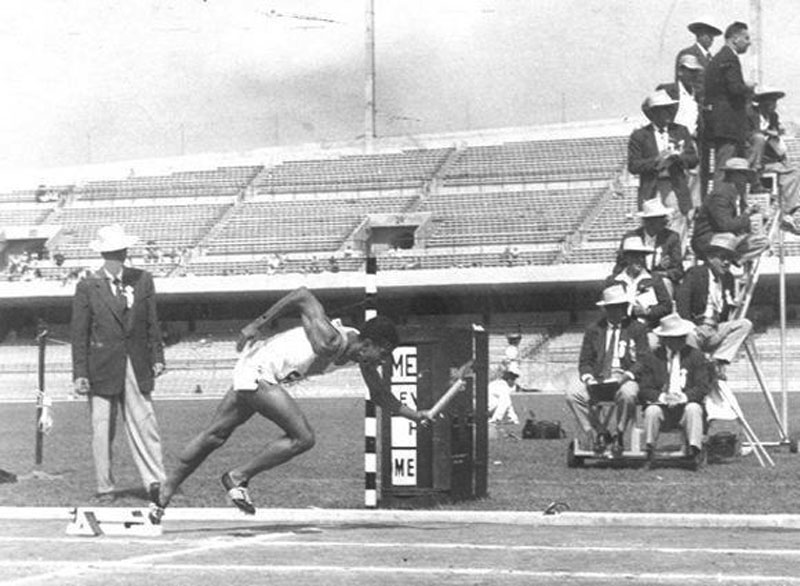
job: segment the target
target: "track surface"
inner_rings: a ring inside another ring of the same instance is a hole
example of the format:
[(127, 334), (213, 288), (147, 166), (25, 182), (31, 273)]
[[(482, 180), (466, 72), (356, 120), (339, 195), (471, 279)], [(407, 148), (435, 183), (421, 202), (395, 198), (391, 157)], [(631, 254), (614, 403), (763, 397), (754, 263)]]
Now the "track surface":
[(395, 523), (267, 524), (256, 521), (165, 521), (163, 536), (149, 538), (65, 536), (66, 522), (49, 520), (2, 520), (0, 526), (0, 584), (111, 586), (130, 584), (211, 585), (250, 584), (329, 586), (361, 584), (414, 585), (483, 584), (644, 584), (800, 584), (800, 531), (783, 529), (547, 526), (447, 523)]

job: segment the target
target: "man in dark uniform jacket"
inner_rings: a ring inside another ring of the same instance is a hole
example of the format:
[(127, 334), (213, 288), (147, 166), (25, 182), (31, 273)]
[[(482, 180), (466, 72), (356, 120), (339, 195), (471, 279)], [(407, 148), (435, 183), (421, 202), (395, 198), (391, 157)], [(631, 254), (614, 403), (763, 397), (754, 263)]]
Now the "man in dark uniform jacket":
[(747, 108), (752, 95), (753, 86), (744, 82), (741, 65), (738, 55), (744, 54), (751, 44), (747, 24), (740, 22), (734, 22), (725, 30), (725, 44), (713, 58), (706, 69), (704, 91), (706, 104), (708, 111), (706, 119), (708, 136), (715, 148), (715, 164), (714, 183), (722, 181), (723, 168), (728, 159), (735, 156), (741, 157), (745, 155), (745, 144), (749, 128)]
[(679, 51), (675, 60), (675, 74), (676, 82), (679, 78), (678, 71), (680, 66), (681, 58), (685, 55), (692, 55), (696, 57), (703, 69), (707, 68), (712, 56), (710, 49), (713, 44), (715, 37), (722, 35), (722, 31), (716, 27), (705, 22), (697, 21), (689, 24), (687, 28), (695, 35), (696, 42), (692, 45)]
[(137, 239), (126, 234), (121, 226), (115, 224), (99, 229), (97, 239), (89, 245), (103, 256), (104, 263), (101, 268), (77, 284), (73, 301), (71, 330), (74, 386), (77, 394), (88, 394), (92, 428), (92, 447), (96, 471), (97, 497), (101, 502), (113, 501), (115, 487), (112, 469), (112, 449), (118, 410), (122, 415), (134, 461), (146, 488), (152, 489), (164, 481), (165, 475), (160, 436), (150, 395), (154, 388), (154, 379), (164, 371), (163, 344), (156, 311), (155, 291), (152, 276), (146, 271), (124, 266), (128, 249)]
[(683, 237), (688, 231), (688, 222), (687, 217), (693, 206), (686, 170), (697, 166), (698, 159), (693, 139), (686, 128), (673, 122), (678, 103), (662, 90), (657, 90), (645, 99), (642, 105), (642, 110), (652, 123), (634, 131), (629, 138), (628, 147), (628, 168), (631, 174), (639, 175), (639, 185), (637, 197), (638, 208), (641, 210), (645, 201), (658, 197), (666, 206), (678, 210), (671, 220), (671, 228)]
[(644, 414), (645, 442), (649, 464), (653, 464), (659, 431), (680, 427), (684, 432), (695, 469), (699, 464), (704, 430), (704, 401), (707, 394), (712, 390), (714, 382), (713, 366), (699, 350), (687, 344), (687, 336), (695, 330), (693, 322), (683, 319), (675, 312), (664, 317), (654, 332), (660, 339), (658, 347), (644, 359), (644, 367), (640, 387), (639, 400), (645, 407)]
[[(571, 381), (566, 393), (566, 400), (580, 427), (599, 454), (609, 451), (610, 455), (617, 455), (622, 452), (624, 433), (634, 417), (639, 387), (637, 381), (643, 355), (649, 351), (646, 329), (639, 321), (628, 316), (628, 297), (622, 286), (616, 284), (604, 289), (602, 299), (596, 304), (604, 309), (605, 316), (588, 327), (585, 331), (578, 364), (579, 379)], [(592, 407), (589, 386), (606, 381), (617, 386), (615, 396), (616, 422), (612, 416), (613, 430), (603, 429), (599, 420), (597, 410)]]
[(653, 254), (646, 257), (646, 269), (652, 274), (661, 276), (671, 296), (684, 273), (682, 247), (679, 235), (675, 231), (668, 229), (668, 219), (672, 212), (670, 208), (665, 207), (658, 197), (644, 202), (642, 210), (636, 214), (641, 218), (642, 224), (639, 228), (626, 232), (622, 238), (617, 256), (617, 262), (611, 274), (617, 275), (624, 269), (622, 247), (626, 239), (632, 236), (640, 238), (643, 243), (653, 249)]
[(752, 324), (747, 318), (731, 319), (731, 313), (738, 304), (735, 294), (733, 276), (730, 272), (730, 265), (740, 257), (737, 251), (738, 238), (732, 233), (719, 233), (712, 237), (707, 250), (706, 262), (695, 266), (688, 270), (676, 293), (675, 299), (676, 309), (682, 318), (693, 322), (696, 326), (695, 331), (690, 334), (688, 340), (689, 344), (711, 355), (717, 363), (720, 374), (724, 377), (724, 368), (735, 358), (739, 348), (752, 330)]
[(732, 233), (739, 237), (738, 250), (745, 262), (761, 254), (769, 245), (768, 239), (762, 234), (754, 233), (751, 217), (761, 212), (757, 206), (747, 204), (747, 186), (754, 173), (745, 159), (732, 157), (724, 165), (724, 181), (716, 183), (712, 192), (701, 207), (696, 217), (692, 243), (692, 248), (699, 259), (705, 258), (710, 241), (716, 233)]

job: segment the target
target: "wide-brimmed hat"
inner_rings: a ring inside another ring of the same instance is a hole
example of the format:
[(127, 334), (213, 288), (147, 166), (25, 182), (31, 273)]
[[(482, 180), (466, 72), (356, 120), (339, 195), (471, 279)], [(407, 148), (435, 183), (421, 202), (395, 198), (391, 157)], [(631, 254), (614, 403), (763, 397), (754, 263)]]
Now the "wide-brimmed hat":
[(671, 97), (664, 89), (660, 90), (656, 90), (647, 96), (643, 102), (641, 107), (643, 112), (646, 114), (655, 108), (662, 107), (673, 107), (677, 106), (679, 102)]
[(735, 172), (735, 171), (753, 174), (754, 170), (750, 166), (748, 160), (740, 157), (732, 157), (727, 160), (723, 166), (723, 170), (727, 172)]
[(96, 239), (90, 242), (89, 246), (93, 250), (99, 253), (116, 251), (126, 249), (132, 246), (138, 241), (138, 237), (126, 234), (123, 227), (117, 223), (102, 227), (98, 230)]
[(690, 23), (687, 27), (693, 34), (697, 35), (705, 33), (711, 34), (713, 36), (717, 36), (722, 35), (722, 31), (716, 27), (707, 23), (703, 21), (697, 21)]
[(601, 300), (596, 303), (596, 305), (601, 306), (624, 304), (629, 304), (629, 299), (623, 286), (619, 284), (615, 284), (608, 287), (603, 290)]
[(740, 240), (735, 234), (728, 232), (723, 233), (718, 233), (714, 234), (709, 242), (708, 247), (710, 251), (717, 250), (723, 250), (738, 256), (737, 246), (738, 247)]
[(693, 70), (703, 70), (704, 66), (700, 62), (696, 55), (690, 53), (686, 53), (680, 57), (678, 62), (678, 66)]
[(629, 236), (623, 239), (622, 247), (621, 248), (622, 252), (628, 252), (646, 254), (650, 254), (654, 253), (654, 248), (645, 244), (640, 236)]
[(674, 337), (685, 336), (694, 331), (695, 327), (694, 323), (688, 320), (683, 319), (678, 313), (672, 313), (660, 319), (659, 326), (654, 329), (653, 333), (660, 337)]
[(636, 213), (636, 216), (641, 218), (660, 217), (667, 217), (673, 214), (673, 209), (665, 206), (660, 197), (656, 197), (643, 202), (641, 211)]
[(510, 361), (506, 366), (502, 374), (503, 376), (510, 375), (517, 377), (521, 376), (521, 370), (517, 361)]
[(783, 98), (786, 94), (784, 91), (766, 86), (756, 88), (753, 97), (753, 101), (758, 103), (759, 102), (769, 100), (777, 100)]

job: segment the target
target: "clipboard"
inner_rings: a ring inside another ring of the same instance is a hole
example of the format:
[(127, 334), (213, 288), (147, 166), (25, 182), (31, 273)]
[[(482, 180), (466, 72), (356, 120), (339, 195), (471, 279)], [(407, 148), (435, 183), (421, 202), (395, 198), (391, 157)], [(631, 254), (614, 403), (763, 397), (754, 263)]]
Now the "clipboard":
[(607, 380), (587, 385), (587, 389), (589, 394), (590, 399), (594, 402), (613, 402), (620, 385), (619, 381), (613, 380)]

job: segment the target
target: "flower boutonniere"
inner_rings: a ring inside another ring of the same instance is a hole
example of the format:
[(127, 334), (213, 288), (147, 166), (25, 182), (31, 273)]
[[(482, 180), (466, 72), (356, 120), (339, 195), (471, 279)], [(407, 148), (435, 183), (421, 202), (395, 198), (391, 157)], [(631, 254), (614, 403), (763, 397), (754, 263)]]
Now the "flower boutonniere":
[(129, 310), (131, 308), (134, 302), (134, 288), (130, 285), (125, 285), (123, 292), (126, 302), (126, 306)]

